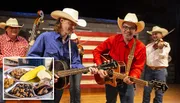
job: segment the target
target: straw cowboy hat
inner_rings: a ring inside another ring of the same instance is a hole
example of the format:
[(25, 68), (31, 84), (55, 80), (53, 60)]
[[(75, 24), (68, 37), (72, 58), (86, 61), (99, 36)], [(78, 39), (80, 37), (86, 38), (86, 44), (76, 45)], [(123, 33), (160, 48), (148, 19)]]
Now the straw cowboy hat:
[(74, 33), (72, 33), (70, 38), (71, 40), (80, 39), (80, 37), (79, 37)]
[(144, 29), (145, 25), (146, 24), (142, 21), (138, 21), (138, 19), (135, 13), (129, 13), (125, 16), (124, 20), (119, 18), (118, 16), (118, 20), (117, 20), (119, 28), (122, 29), (122, 26), (123, 22), (131, 22), (136, 24), (137, 26), (137, 28), (136, 33), (140, 32)]
[(53, 11), (51, 14), (52, 18), (57, 19), (61, 18), (65, 18), (72, 21), (73, 22), (82, 27), (85, 27), (87, 24), (85, 20), (83, 19), (79, 19), (79, 12), (77, 10), (70, 8), (64, 8), (62, 11), (58, 10)]
[(152, 31), (147, 31), (147, 33), (152, 35), (153, 32), (161, 32), (164, 38), (168, 33), (168, 30), (164, 28), (162, 28), (158, 26), (154, 26), (152, 29)]
[(0, 23), (0, 27), (4, 29), (4, 28), (9, 26), (10, 27), (23, 27), (23, 25), (19, 25), (17, 19), (15, 18), (10, 18), (5, 22), (7, 23), (2, 22)]
[(73, 40), (78, 38), (76, 34), (74, 33), (72, 33), (71, 36), (71, 38), (69, 39)]
[(3, 28), (7, 25), (3, 22), (0, 22), (0, 28), (5, 29)]

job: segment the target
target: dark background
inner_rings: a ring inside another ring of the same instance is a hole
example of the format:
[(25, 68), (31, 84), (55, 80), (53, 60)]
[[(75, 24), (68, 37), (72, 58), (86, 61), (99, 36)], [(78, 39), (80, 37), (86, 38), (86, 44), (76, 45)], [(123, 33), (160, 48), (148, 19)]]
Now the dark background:
[(42, 11), (46, 14), (50, 14), (52, 11), (57, 10), (61, 10), (66, 7), (73, 8), (79, 11), (79, 15), (82, 17), (99, 18), (116, 20), (118, 16), (119, 17), (123, 19), (125, 15), (129, 12), (133, 12), (137, 14), (139, 20), (143, 20), (146, 23), (154, 24), (168, 29), (169, 31), (175, 28), (175, 31), (165, 37), (164, 40), (170, 42), (171, 46), (171, 51), (172, 61), (174, 65), (175, 63), (175, 74), (176, 78), (175, 82), (180, 84), (180, 67), (179, 63), (180, 53), (180, 49), (179, 45), (180, 37), (180, 4), (178, 0), (50, 0), (44, 1), (46, 0), (40, 1), (42, 0), (31, 1), (33, 0), (11, 1), (7, 0), (5, 1), (1, 1), (0, 10), (7, 11), (27, 12), (34, 13), (39, 10), (44, 10)]

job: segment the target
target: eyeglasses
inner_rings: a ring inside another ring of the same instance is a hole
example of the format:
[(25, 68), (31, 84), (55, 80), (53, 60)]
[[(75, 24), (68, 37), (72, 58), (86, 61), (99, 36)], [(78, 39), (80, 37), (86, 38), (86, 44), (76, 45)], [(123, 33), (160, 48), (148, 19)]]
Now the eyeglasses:
[(136, 30), (136, 27), (129, 27), (125, 25), (123, 25), (122, 28), (126, 30), (130, 30), (131, 31)]

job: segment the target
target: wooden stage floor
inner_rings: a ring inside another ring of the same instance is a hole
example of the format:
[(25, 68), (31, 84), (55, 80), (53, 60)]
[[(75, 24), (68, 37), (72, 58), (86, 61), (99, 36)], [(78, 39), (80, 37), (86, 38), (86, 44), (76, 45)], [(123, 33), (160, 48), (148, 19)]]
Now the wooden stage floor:
[[(94, 88), (90, 89), (88, 88), (84, 88), (82, 89), (81, 90), (81, 103), (105, 103), (105, 95), (104, 90), (103, 88), (99, 89), (96, 88), (92, 89)], [(168, 84), (169, 88), (165, 93), (165, 95), (164, 93), (163, 103), (180, 103), (180, 84)], [(133, 103), (142, 103), (143, 87), (141, 86), (137, 86), (137, 88), (135, 94), (135, 100), (134, 98), (135, 102)], [(69, 103), (69, 90), (67, 89), (66, 88), (64, 92), (60, 103)], [(154, 97), (154, 93), (153, 91), (151, 96)], [(120, 103), (119, 99), (118, 98), (117, 103)], [(149, 103), (152, 103), (153, 98), (151, 98), (151, 102)]]

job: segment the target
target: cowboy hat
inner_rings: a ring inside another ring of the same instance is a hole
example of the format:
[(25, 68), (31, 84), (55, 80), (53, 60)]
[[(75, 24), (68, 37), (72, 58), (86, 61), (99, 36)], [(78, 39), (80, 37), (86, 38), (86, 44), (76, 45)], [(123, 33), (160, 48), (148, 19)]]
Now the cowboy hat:
[(152, 31), (147, 31), (147, 33), (152, 35), (153, 32), (161, 32), (163, 36), (163, 37), (167, 35), (168, 34), (168, 30), (164, 28), (162, 28), (158, 26), (154, 26), (152, 29)]
[(73, 40), (78, 38), (76, 34), (74, 33), (72, 33), (70, 39)]
[(4, 29), (6, 25), (4, 22), (0, 22), (0, 28)]
[(73, 22), (82, 27), (85, 27), (87, 24), (85, 20), (83, 19), (78, 19), (79, 14), (77, 10), (70, 8), (64, 8), (62, 11), (58, 10), (53, 11), (51, 14), (52, 18), (57, 19), (61, 18), (65, 18), (72, 21)]
[(138, 21), (138, 19), (135, 13), (129, 13), (125, 16), (124, 20), (119, 18), (118, 16), (118, 20), (117, 20), (119, 28), (122, 29), (122, 26), (123, 22), (131, 22), (135, 24), (136, 24), (137, 28), (136, 33), (140, 32), (144, 29), (145, 25), (146, 24), (142, 21)]
[(23, 27), (23, 25), (19, 25), (17, 19), (15, 18), (10, 18), (5, 22), (7, 23), (4, 23), (0, 24), (0, 25), (2, 28), (11, 27)]
[(79, 39), (81, 38), (79, 37), (74, 33), (73, 32), (70, 36), (71, 41), (72, 40)]

